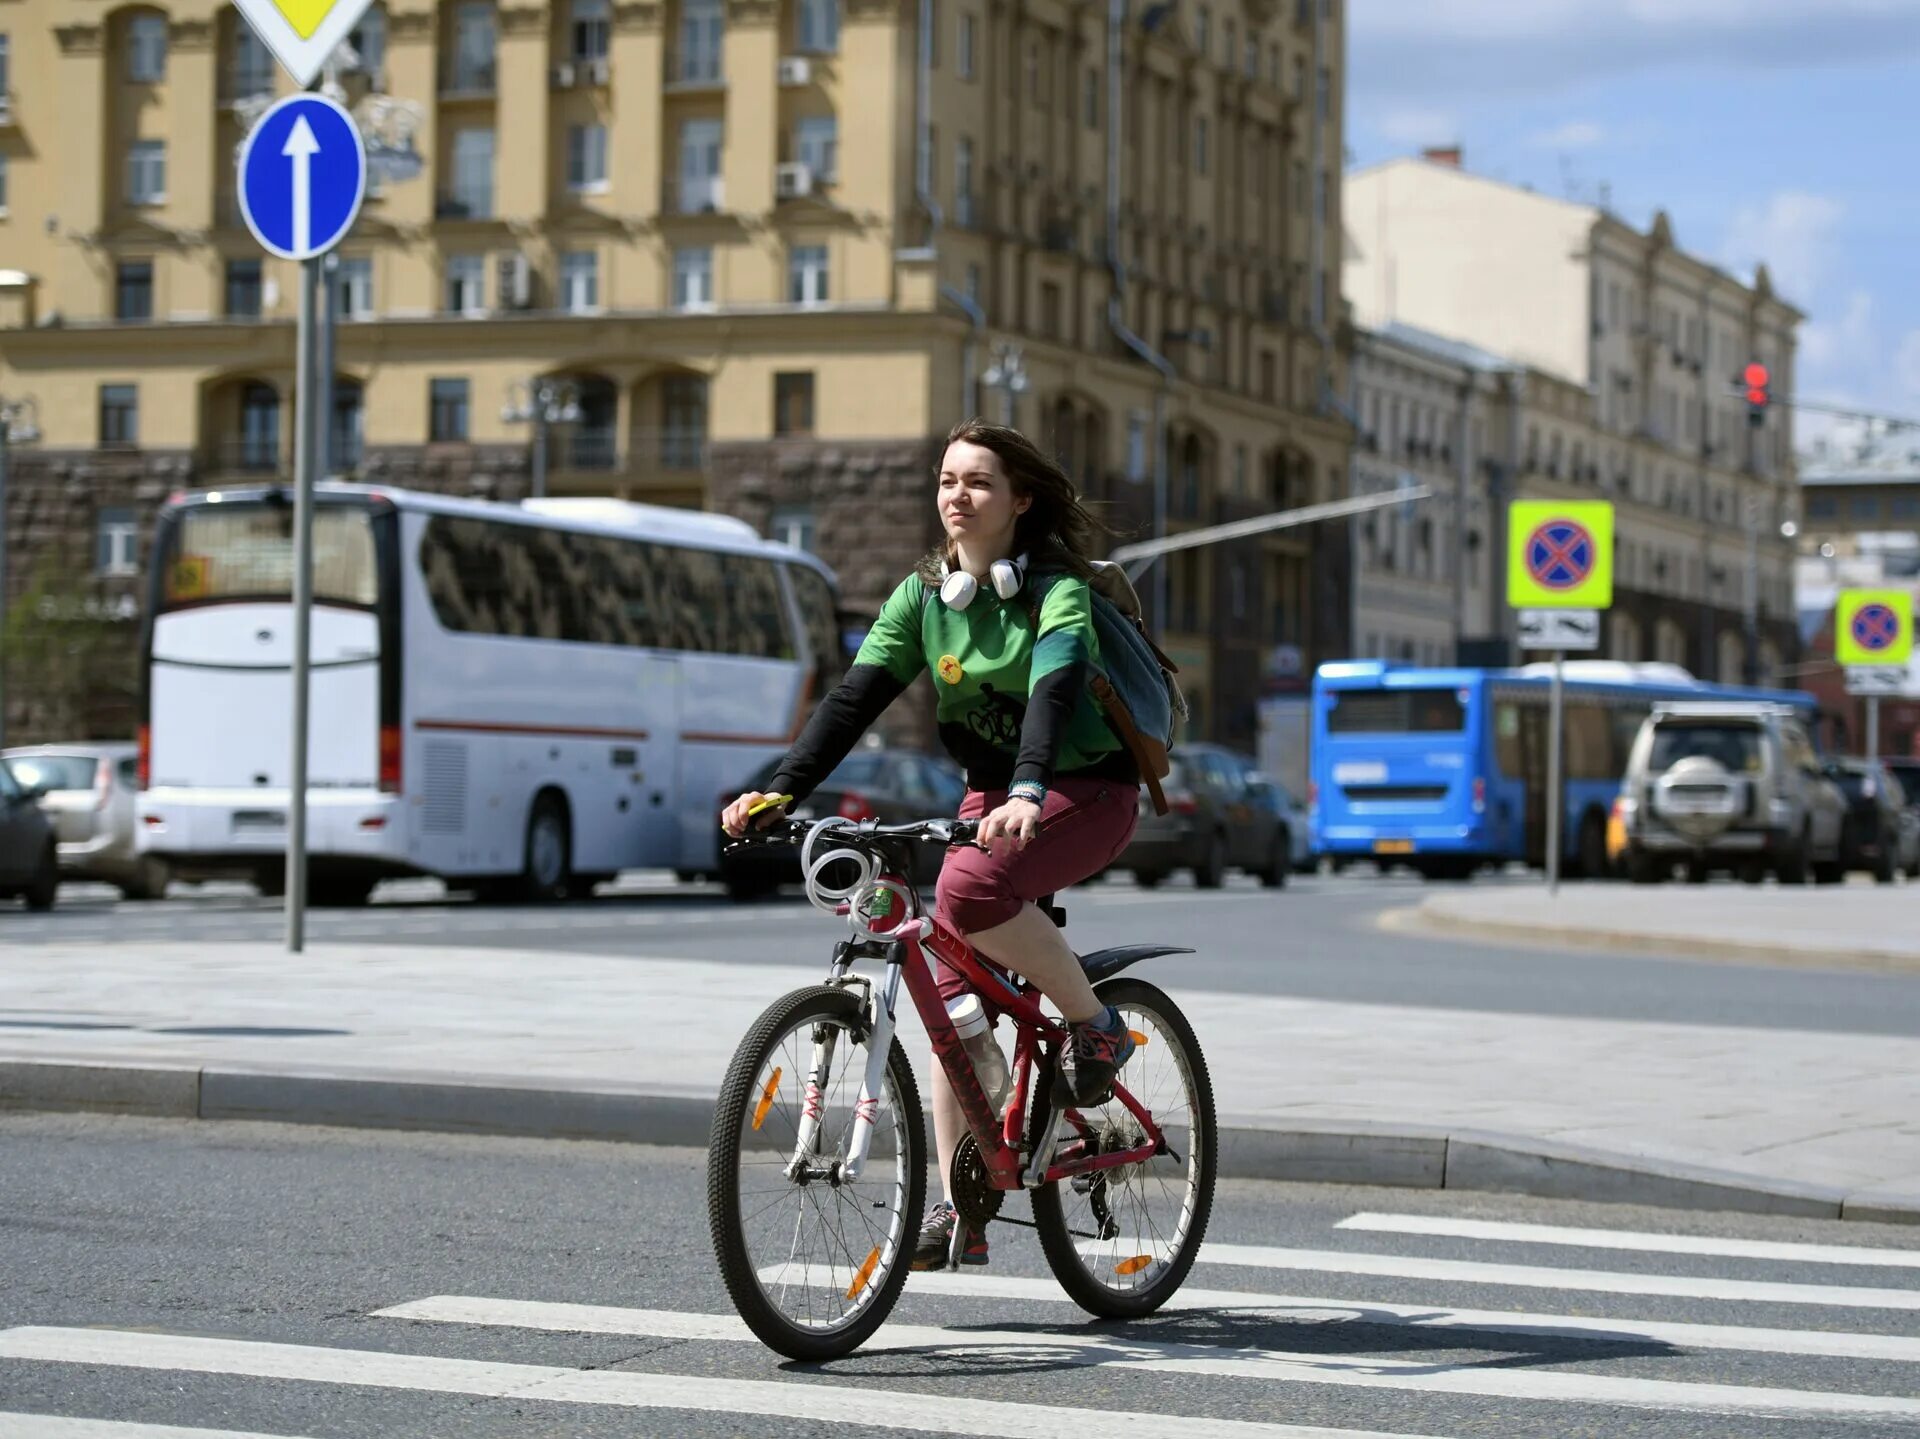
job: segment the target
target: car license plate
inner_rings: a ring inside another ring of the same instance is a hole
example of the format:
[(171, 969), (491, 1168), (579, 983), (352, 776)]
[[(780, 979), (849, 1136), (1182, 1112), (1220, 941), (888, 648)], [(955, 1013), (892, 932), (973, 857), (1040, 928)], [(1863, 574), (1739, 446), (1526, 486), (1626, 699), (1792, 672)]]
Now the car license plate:
[(1408, 854), (1414, 851), (1414, 843), (1409, 839), (1381, 839), (1374, 842), (1372, 848), (1375, 854)]
[(285, 812), (263, 811), (238, 811), (232, 817), (232, 828), (235, 833), (250, 832), (277, 831), (284, 830), (286, 826)]

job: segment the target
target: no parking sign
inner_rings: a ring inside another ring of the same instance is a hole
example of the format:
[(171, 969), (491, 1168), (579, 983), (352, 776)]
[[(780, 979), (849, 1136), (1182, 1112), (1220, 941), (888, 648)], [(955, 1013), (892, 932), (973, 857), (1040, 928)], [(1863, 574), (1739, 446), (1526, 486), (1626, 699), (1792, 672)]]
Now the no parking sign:
[(1612, 505), (1608, 502), (1515, 501), (1509, 508), (1508, 602), (1514, 608), (1603, 610), (1611, 606), (1614, 539)]

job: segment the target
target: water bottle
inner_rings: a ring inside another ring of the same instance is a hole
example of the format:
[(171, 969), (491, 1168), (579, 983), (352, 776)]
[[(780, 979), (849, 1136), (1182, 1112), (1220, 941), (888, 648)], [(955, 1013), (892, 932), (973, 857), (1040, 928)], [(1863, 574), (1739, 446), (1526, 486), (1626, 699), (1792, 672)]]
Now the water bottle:
[(1008, 1065), (982, 1001), (977, 994), (967, 993), (949, 1001), (947, 1005), (948, 1016), (965, 1047), (986, 1097), (996, 1115), (1003, 1115), (1013, 1086)]

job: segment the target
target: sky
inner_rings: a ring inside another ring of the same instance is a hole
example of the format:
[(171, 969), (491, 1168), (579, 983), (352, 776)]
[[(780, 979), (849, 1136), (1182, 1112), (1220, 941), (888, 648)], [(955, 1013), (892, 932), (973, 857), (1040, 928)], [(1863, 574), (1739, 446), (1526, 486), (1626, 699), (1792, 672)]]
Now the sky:
[[(1920, 286), (1912, 278), (1920, 247), (1920, 0), (1473, 0), (1348, 0), (1349, 60), (1347, 135), (1349, 166), (1363, 166), (1435, 145), (1461, 144), (1469, 171), (1591, 203), (1606, 196), (1616, 213), (1643, 230), (1664, 207), (1680, 247), (1749, 280), (1758, 261), (1767, 262), (1777, 292), (1808, 315), (1799, 334), (1798, 397), (1920, 420)], [(1802, 412), (1795, 433), (1804, 446), (1830, 425)]]

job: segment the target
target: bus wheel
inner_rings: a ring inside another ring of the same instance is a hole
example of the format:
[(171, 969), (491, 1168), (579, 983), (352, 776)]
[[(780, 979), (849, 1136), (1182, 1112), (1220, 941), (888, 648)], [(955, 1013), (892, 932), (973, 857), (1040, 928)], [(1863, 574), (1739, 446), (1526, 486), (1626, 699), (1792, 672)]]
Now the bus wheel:
[(557, 901), (567, 897), (570, 879), (570, 833), (565, 805), (555, 795), (545, 794), (536, 801), (528, 825), (521, 885), (526, 898), (538, 901)]

